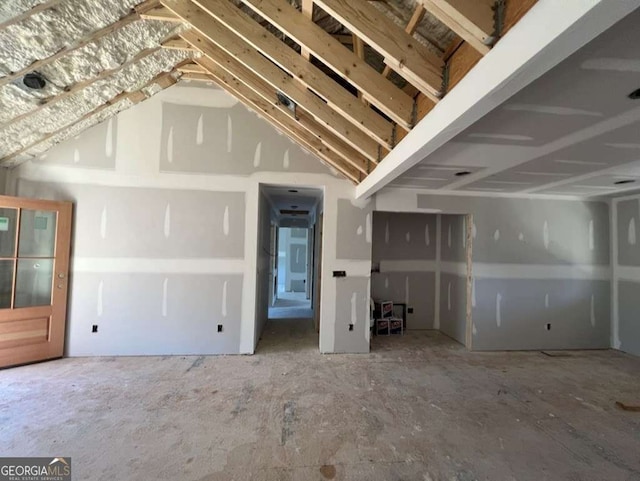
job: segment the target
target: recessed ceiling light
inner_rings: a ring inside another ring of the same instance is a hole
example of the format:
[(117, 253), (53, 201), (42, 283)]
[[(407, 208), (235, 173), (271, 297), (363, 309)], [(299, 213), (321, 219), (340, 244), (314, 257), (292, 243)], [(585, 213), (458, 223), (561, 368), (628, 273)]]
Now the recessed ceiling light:
[(640, 99), (640, 88), (630, 93), (628, 96), (631, 99), (636, 100)]
[(471, 172), (469, 171), (460, 171), (455, 173), (455, 176), (465, 176), (471, 174)]
[(614, 185), (622, 185), (626, 184), (635, 183), (635, 180), (631, 179), (623, 179), (625, 180), (621, 180), (614, 182)]
[(44, 77), (39, 73), (34, 71), (25, 75), (23, 78), (23, 84), (29, 88), (36, 90), (42, 90), (46, 85), (46, 81)]
[(291, 193), (298, 193), (298, 190), (293, 189), (289, 189), (288, 192)]

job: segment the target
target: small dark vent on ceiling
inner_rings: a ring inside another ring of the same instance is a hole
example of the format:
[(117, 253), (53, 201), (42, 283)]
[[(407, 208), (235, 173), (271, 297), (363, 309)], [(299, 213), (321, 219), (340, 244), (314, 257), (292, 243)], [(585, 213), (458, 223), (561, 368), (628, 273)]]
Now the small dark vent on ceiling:
[(631, 179), (623, 179), (625, 180), (621, 180), (614, 182), (614, 185), (621, 185), (635, 183), (635, 180)]
[(465, 176), (471, 174), (471, 172), (469, 171), (460, 171), (455, 173), (455, 176)]
[(283, 215), (308, 215), (310, 211), (306, 210), (280, 210), (280, 214)]
[(34, 71), (25, 75), (23, 78), (23, 84), (29, 88), (36, 90), (42, 90), (46, 85), (46, 79), (39, 73)]

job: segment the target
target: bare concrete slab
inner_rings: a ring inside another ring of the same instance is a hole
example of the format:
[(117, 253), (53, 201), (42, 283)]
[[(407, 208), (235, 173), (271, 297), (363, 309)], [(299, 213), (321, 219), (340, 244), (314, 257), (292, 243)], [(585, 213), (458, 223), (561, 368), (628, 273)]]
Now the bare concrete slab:
[(410, 332), (404, 336), (374, 337), (370, 355), (321, 355), (311, 321), (281, 320), (267, 324), (255, 356), (73, 358), (0, 371), (0, 454), (4, 456), (72, 456), (75, 480), (184, 480), (195, 481), (264, 480), (521, 480), (640, 480), (640, 413), (619, 410), (614, 402), (640, 405), (640, 358), (613, 351), (528, 352), (470, 353), (446, 337), (431, 331)]

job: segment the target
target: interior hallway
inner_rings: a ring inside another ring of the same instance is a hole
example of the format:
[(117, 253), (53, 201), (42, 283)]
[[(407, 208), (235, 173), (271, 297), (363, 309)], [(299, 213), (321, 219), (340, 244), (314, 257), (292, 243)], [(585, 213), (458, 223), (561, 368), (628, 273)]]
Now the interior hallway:
[(269, 319), (311, 319), (313, 316), (313, 312), (311, 308), (311, 301), (306, 298), (306, 294), (303, 292), (278, 292), (276, 300), (273, 307), (269, 307), (269, 311), (268, 315)]
[(40, 456), (53, 453), (73, 457), (74, 479), (93, 480), (99, 479), (212, 481), (245, 480), (510, 480), (631, 480), (640, 479), (640, 415), (615, 408), (615, 400), (638, 405), (640, 398), (640, 359), (614, 351), (572, 351), (553, 357), (538, 352), (470, 353), (448, 338), (430, 331), (375, 338), (374, 354), (320, 355), (317, 349), (317, 337), (310, 322), (281, 321), (267, 325), (255, 356), (72, 358), (0, 371), (0, 436), (3, 456)]

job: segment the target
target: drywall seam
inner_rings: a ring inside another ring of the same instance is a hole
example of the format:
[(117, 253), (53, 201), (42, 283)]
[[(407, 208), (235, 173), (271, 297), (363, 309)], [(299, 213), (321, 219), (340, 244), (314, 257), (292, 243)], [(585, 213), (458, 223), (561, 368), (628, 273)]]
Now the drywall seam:
[(243, 259), (202, 258), (192, 259), (187, 258), (181, 259), (132, 258), (122, 258), (106, 257), (102, 258), (90, 257), (74, 257), (72, 271), (77, 272), (142, 273), (164, 273), (168, 272), (175, 273), (217, 273), (242, 274), (245, 268)]
[(380, 260), (379, 263), (380, 273), (390, 272), (436, 272), (437, 268), (437, 262), (434, 260)]
[[(581, 264), (567, 265), (512, 264), (502, 263), (487, 263), (473, 262), (473, 277), (478, 278), (511, 279), (582, 279), (609, 280), (611, 275), (609, 266), (598, 266)], [(466, 276), (466, 262), (442, 262), (441, 267), (442, 272), (459, 275)]]

